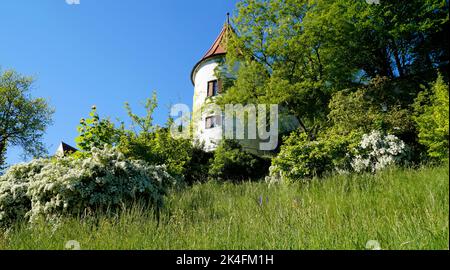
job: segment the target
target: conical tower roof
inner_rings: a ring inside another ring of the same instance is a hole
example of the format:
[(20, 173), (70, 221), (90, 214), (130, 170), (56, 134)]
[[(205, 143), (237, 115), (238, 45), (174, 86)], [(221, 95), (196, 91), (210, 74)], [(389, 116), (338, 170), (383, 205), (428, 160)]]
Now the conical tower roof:
[(193, 85), (194, 83), (194, 76), (197, 69), (200, 64), (205, 61), (212, 58), (226, 55), (227, 51), (227, 43), (229, 38), (231, 34), (235, 34), (235, 32), (228, 20), (223, 27), (222, 30), (219, 35), (216, 39), (211, 47), (202, 58), (194, 67), (191, 74), (191, 78)]
[(215, 56), (219, 55), (223, 55), (227, 53), (226, 44), (230, 33), (233, 33), (233, 30), (231, 26), (227, 23), (228, 24), (225, 24), (221, 32), (211, 47), (204, 56), (201, 60), (202, 61)]

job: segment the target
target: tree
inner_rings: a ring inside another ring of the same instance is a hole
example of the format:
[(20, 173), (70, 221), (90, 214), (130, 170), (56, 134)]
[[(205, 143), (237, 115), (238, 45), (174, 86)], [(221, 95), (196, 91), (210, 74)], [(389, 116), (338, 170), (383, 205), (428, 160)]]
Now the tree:
[(7, 167), (5, 163), (6, 159), (6, 149), (1, 152), (0, 153), (0, 176), (6, 168)]
[(363, 50), (355, 51), (359, 66), (370, 76), (386, 76), (392, 78), (396, 77), (403, 78), (410, 76), (419, 75), (431, 71), (433, 77), (435, 67), (444, 68), (443, 64), (449, 60), (449, 38), (447, 33), (449, 25), (449, 9), (448, 0), (400, 0), (398, 1), (384, 1), (379, 5), (372, 5), (362, 13), (356, 24), (358, 37), (360, 41), (356, 44), (364, 45)]
[(415, 119), (418, 127), (420, 142), (428, 148), (428, 154), (432, 159), (440, 161), (448, 161), (449, 155), (449, 88), (448, 84), (444, 82), (442, 75), (440, 75), (432, 87), (431, 91), (427, 90), (423, 91), (418, 97), (414, 105), (416, 113)]
[(23, 148), (25, 155), (36, 157), (43, 155), (46, 151), (42, 142), (42, 138), (46, 129), (52, 122), (52, 116), (54, 112), (44, 98), (32, 98), (29, 93), (34, 80), (29, 77), (23, 76), (12, 70), (8, 70), (0, 74), (0, 167), (4, 166), (7, 148), (10, 146), (18, 146)]
[(402, 106), (400, 99), (391, 91), (397, 87), (386, 77), (376, 77), (367, 85), (359, 88), (353, 91), (347, 90), (340, 91), (334, 94), (329, 104), (329, 112), (326, 133), (331, 134), (345, 135), (353, 131), (359, 131), (367, 134), (374, 130), (377, 130), (398, 136), (410, 143), (415, 139), (415, 131), (413, 119), (411, 119), (412, 111), (408, 106)]
[(86, 119), (81, 119), (79, 127), (77, 128), (79, 135), (76, 139), (77, 146), (80, 150), (87, 151), (91, 151), (92, 148), (96, 148), (103, 149), (106, 145), (111, 146), (115, 146), (120, 142), (121, 137), (124, 133), (124, 129), (123, 124), (118, 129), (110, 119), (101, 119), (97, 111), (96, 106), (92, 106), (92, 110), (89, 115), (91, 117)]
[[(237, 35), (232, 36), (228, 44), (228, 52), (225, 67), (221, 69), (232, 73), (230, 77), (236, 78), (219, 101), (220, 104), (275, 103), (283, 107), (287, 113), (295, 115), (300, 121), (301, 128), (313, 138), (326, 123), (328, 112), (328, 104), (333, 93), (350, 88), (357, 89), (376, 77), (385, 77), (391, 80), (405, 80), (417, 86), (417, 81), (424, 83), (432, 77), (424, 74), (431, 70), (433, 76), (435, 66), (444, 69), (448, 66), (448, 38), (446, 32), (448, 28), (448, 0), (434, 0), (382, 1), (382, 5), (371, 5), (363, 0), (344, 1), (339, 0), (244, 0), (238, 4), (238, 14), (234, 21)], [(406, 98), (415, 97), (420, 90), (405, 85), (397, 90)]]

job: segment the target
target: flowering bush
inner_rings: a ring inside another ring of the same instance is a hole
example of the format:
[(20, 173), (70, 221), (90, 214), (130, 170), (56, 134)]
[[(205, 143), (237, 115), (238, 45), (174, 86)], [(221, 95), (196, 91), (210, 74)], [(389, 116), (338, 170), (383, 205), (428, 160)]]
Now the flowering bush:
[(406, 157), (406, 146), (404, 142), (394, 135), (384, 135), (378, 131), (374, 131), (370, 134), (364, 135), (360, 144), (356, 151), (355, 157), (353, 159), (351, 165), (356, 172), (361, 172), (368, 171), (375, 172), (383, 169), (389, 166), (403, 162)]
[(32, 222), (42, 217), (47, 220), (55, 219), (65, 215), (77, 215), (96, 210), (114, 210), (119, 209), (125, 204), (141, 200), (157, 207), (161, 207), (164, 194), (169, 186), (175, 184), (175, 180), (167, 172), (165, 166), (152, 166), (143, 161), (126, 159), (123, 154), (112, 148), (107, 147), (103, 150), (92, 148), (92, 156), (80, 159), (70, 157), (48, 160), (37, 160), (27, 164), (17, 165), (9, 169), (6, 174), (0, 177), (0, 224), (7, 225), (19, 219), (26, 219)]
[(270, 169), (270, 176), (265, 180), (269, 182), (278, 182), (286, 180), (292, 180), (309, 179), (316, 176), (320, 176), (327, 172), (330, 172), (338, 168), (340, 169), (349, 167), (350, 160), (347, 154), (358, 142), (361, 137), (358, 132), (351, 133), (347, 135), (327, 134), (315, 140), (310, 140), (305, 132), (293, 132), (286, 140), (277, 157), (272, 160), (272, 166)]
[(30, 180), (37, 174), (39, 174), (43, 167), (48, 164), (47, 160), (38, 159), (26, 164), (21, 164), (11, 167), (6, 174), (0, 177), (0, 225), (8, 224), (12, 221), (24, 218), (31, 208), (31, 201), (27, 194)]
[(346, 135), (341, 135), (329, 133), (314, 140), (310, 140), (306, 134), (295, 132), (288, 137), (278, 156), (273, 159), (269, 177), (265, 178), (267, 182), (272, 183), (304, 179), (309, 179), (316, 176), (320, 176), (328, 172), (332, 172), (343, 173), (353, 171), (359, 172), (368, 171), (375, 172), (394, 164), (399, 164), (407, 159), (407, 149), (406, 144), (394, 135), (390, 135), (384, 136), (380, 131), (373, 131), (371, 134), (362, 136), (360, 132), (353, 132)]

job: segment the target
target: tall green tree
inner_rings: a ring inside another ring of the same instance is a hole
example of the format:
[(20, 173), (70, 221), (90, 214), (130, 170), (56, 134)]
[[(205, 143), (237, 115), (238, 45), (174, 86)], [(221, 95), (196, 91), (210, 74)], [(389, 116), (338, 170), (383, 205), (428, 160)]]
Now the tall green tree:
[[(391, 80), (408, 80), (416, 85), (416, 78), (427, 80), (425, 73), (436, 68), (445, 69), (448, 65), (448, 38), (446, 34), (448, 27), (448, 0), (419, 0), (381, 1), (380, 5), (370, 4), (364, 0), (243, 0), (238, 5), (238, 12), (234, 22), (237, 35), (232, 36), (228, 44), (227, 60), (222, 70), (232, 74), (218, 74), (234, 78), (228, 85), (225, 95), (218, 102), (222, 104), (233, 103), (275, 103), (281, 105), (287, 113), (295, 115), (300, 121), (301, 128), (313, 137), (325, 124), (328, 112), (328, 104), (333, 93), (345, 89), (357, 89), (377, 77), (385, 77)], [(396, 90), (405, 91), (397, 96), (413, 99), (420, 90), (417, 88), (404, 87)]]
[(448, 162), (449, 156), (449, 89), (448, 82), (444, 81), (443, 77), (440, 75), (430, 90), (426, 90), (420, 93), (414, 105), (416, 114), (414, 117), (418, 127), (420, 143), (426, 146), (428, 150), (428, 154), (431, 159), (441, 161)]
[(41, 98), (33, 98), (29, 93), (34, 80), (29, 77), (23, 76), (11, 70), (0, 73), (0, 167), (5, 166), (6, 153), (8, 146), (18, 146), (23, 148), (25, 155), (29, 155), (35, 157), (43, 155), (46, 151), (41, 139), (45, 133), (46, 128), (52, 123), (52, 116), (54, 112), (45, 99)]

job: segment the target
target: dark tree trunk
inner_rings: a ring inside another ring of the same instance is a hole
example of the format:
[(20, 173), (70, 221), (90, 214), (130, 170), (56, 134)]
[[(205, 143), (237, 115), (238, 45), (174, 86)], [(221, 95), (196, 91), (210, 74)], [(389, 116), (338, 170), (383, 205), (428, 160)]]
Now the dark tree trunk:
[(3, 170), (6, 164), (6, 140), (1, 140), (0, 143), (0, 173)]
[(399, 76), (402, 77), (405, 75), (404, 72), (403, 66), (400, 59), (399, 55), (399, 51), (394, 41), (393, 44), (393, 53), (397, 68), (398, 72), (399, 72)]

